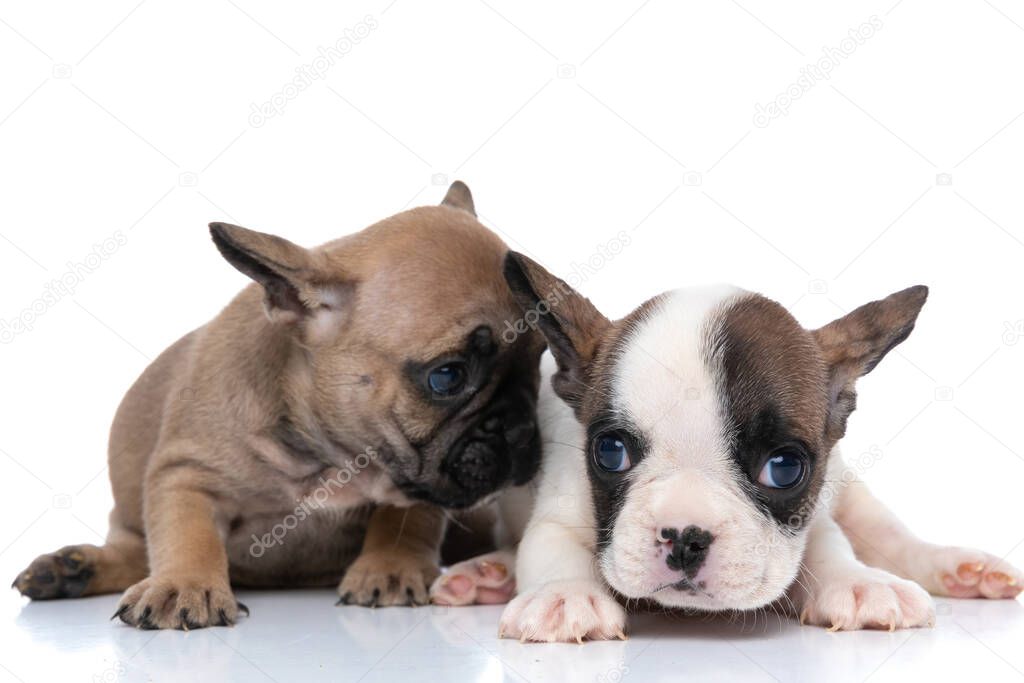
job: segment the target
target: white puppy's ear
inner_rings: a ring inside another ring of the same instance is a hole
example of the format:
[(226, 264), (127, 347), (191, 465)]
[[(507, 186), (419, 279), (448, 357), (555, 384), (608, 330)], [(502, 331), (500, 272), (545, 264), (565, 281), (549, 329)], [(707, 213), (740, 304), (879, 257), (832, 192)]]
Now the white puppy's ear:
[(463, 210), (476, 217), (475, 207), (471, 193), (467, 185), (461, 181), (457, 180), (451, 184), (441, 204), (442, 205)]
[(351, 285), (327, 263), (325, 257), (280, 237), (255, 231), (229, 224), (216, 222), (209, 225), (211, 236), (218, 250), (231, 265), (261, 285), (265, 292), (265, 307), (269, 318), (274, 322), (289, 323), (315, 318), (322, 324), (328, 318), (336, 321), (347, 300)]
[(517, 252), (509, 252), (505, 258), (504, 271), (505, 278), (524, 313), (523, 322), (529, 326), (536, 326), (546, 339), (558, 366), (558, 371), (552, 378), (553, 386), (557, 394), (578, 412), (590, 382), (588, 372), (600, 342), (612, 327), (612, 323), (594, 307), (591, 302), (531, 259)]
[(888, 352), (907, 338), (913, 329), (918, 315), (927, 298), (928, 287), (918, 285), (893, 294), (884, 299), (866, 304), (812, 333), (823, 353), (828, 369), (829, 418), (827, 436), (837, 441), (845, 432), (847, 418), (856, 405), (855, 382), (859, 377), (870, 372)]

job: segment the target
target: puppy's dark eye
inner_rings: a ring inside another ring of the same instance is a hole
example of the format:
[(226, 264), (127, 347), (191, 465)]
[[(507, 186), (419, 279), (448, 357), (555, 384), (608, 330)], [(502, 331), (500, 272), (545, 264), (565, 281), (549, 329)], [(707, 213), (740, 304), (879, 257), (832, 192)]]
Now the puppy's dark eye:
[(433, 393), (440, 396), (450, 396), (458, 392), (465, 385), (467, 374), (464, 363), (447, 363), (431, 370), (427, 378), (428, 386)]
[(758, 483), (766, 487), (776, 489), (789, 489), (800, 483), (803, 478), (806, 467), (805, 459), (797, 450), (784, 449), (776, 452), (765, 463), (758, 476)]
[(632, 463), (628, 449), (624, 441), (620, 435), (614, 432), (600, 435), (594, 439), (592, 446), (594, 460), (598, 467), (607, 472), (623, 472), (631, 468)]

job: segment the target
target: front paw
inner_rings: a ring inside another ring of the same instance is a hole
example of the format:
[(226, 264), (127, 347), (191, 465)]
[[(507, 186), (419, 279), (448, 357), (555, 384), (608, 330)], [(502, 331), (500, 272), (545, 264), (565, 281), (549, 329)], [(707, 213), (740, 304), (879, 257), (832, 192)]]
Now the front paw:
[(453, 565), (433, 583), (430, 589), (431, 601), (438, 605), (457, 606), (475, 604), (499, 604), (509, 602), (515, 590), (515, 579), (513, 570), (515, 561), (514, 555), (506, 551), (496, 551)]
[(521, 593), (505, 609), (500, 622), (499, 637), (517, 638), (522, 641), (549, 642), (582, 642), (583, 638), (595, 640), (625, 639), (625, 611), (602, 584), (592, 580), (566, 580), (548, 583), (537, 589)]
[(236, 601), (226, 581), (160, 576), (152, 576), (131, 586), (122, 597), (117, 610), (112, 618), (120, 618), (124, 623), (144, 629), (178, 629), (187, 630), (213, 626), (232, 626), (240, 613), (248, 615), (248, 609)]
[(395, 550), (391, 551), (373, 551), (363, 553), (350, 565), (338, 587), (339, 605), (358, 605), (370, 607), (387, 606), (419, 606), (429, 603), (428, 588), (441, 571), (432, 558), (409, 552)]
[(831, 631), (841, 630), (913, 628), (933, 625), (935, 618), (934, 604), (926, 591), (917, 584), (877, 569), (864, 567), (831, 576), (823, 576), (818, 579), (807, 577), (803, 580), (811, 590), (805, 599), (800, 615), (801, 623), (827, 627)]

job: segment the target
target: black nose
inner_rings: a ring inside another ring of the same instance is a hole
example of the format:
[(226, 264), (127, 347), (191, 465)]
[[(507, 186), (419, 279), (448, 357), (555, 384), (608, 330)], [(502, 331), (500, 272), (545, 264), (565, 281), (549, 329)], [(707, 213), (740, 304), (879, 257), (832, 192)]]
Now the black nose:
[(469, 441), (465, 446), (455, 457), (449, 460), (449, 470), (452, 477), (459, 485), (468, 490), (481, 491), (493, 489), (504, 476), (504, 468), (499, 456), (489, 444), (483, 441)]
[(671, 551), (666, 558), (666, 562), (669, 568), (675, 571), (683, 571), (687, 578), (693, 578), (697, 573), (707, 557), (708, 550), (713, 540), (712, 534), (694, 525), (689, 525), (680, 532), (674, 528), (662, 528), (660, 534), (662, 539), (671, 543)]

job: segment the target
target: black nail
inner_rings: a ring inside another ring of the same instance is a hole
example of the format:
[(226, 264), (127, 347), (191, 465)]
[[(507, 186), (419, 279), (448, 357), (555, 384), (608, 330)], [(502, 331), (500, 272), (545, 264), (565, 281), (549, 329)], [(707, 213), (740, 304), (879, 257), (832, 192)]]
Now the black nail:
[(156, 625), (152, 622), (150, 618), (152, 614), (152, 606), (146, 606), (140, 616), (138, 626), (141, 629), (148, 630), (152, 630), (156, 628)]
[(111, 620), (123, 617), (123, 616), (133, 605), (127, 604), (119, 607), (110, 619)]
[(236, 607), (240, 613), (243, 613), (247, 618), (250, 614), (250, 609), (243, 603), (236, 601)]

